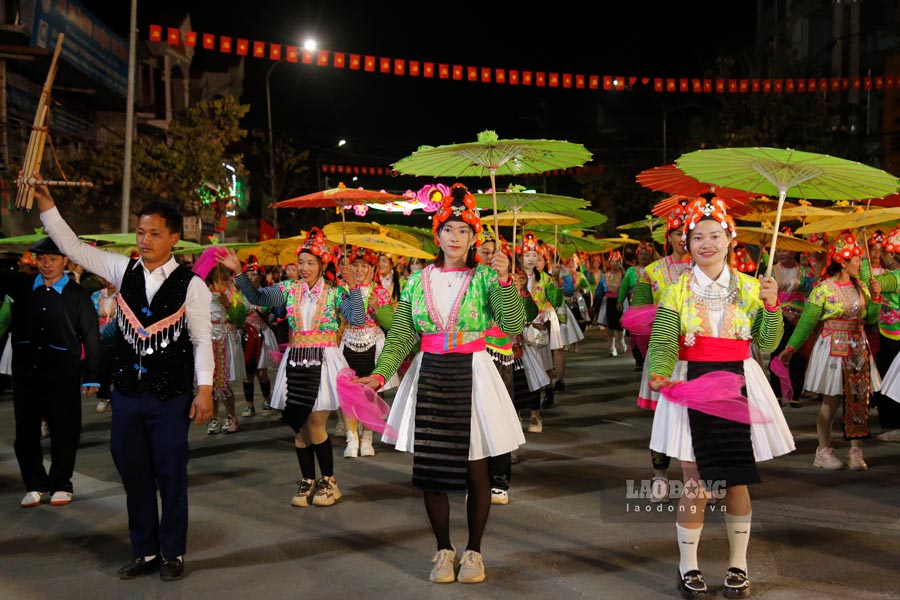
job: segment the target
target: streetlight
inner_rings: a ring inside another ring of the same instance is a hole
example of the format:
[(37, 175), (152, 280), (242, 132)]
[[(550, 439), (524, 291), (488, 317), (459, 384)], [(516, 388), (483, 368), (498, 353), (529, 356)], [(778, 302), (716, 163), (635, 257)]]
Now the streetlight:
[[(272, 72), (277, 66), (286, 62), (282, 60), (272, 64), (267, 71), (266, 76), (266, 91), (267, 109), (269, 152), (270, 154), (270, 189), (272, 202), (277, 202), (276, 193), (275, 165), (274, 158), (274, 146), (271, 105), (270, 80)], [(278, 222), (278, 209), (273, 209), (273, 224), (276, 238), (280, 238), (280, 234)], [(308, 39), (304, 44), (304, 48), (311, 51), (315, 49), (316, 43), (313, 39)]]
[[(318, 190), (328, 189), (328, 175), (325, 175), (325, 188), (322, 187), (322, 169), (321, 165), (323, 158), (321, 155), (316, 160), (317, 186)], [(346, 139), (340, 138), (335, 145), (328, 148), (319, 148), (320, 151), (330, 152), (338, 148), (344, 147), (347, 143)]]

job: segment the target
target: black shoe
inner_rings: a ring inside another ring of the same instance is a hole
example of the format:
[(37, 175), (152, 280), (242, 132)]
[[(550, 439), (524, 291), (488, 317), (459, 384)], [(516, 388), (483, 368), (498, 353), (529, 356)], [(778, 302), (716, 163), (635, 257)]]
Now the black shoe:
[(125, 580), (129, 580), (143, 576), (159, 570), (161, 561), (158, 555), (148, 561), (143, 557), (136, 558), (131, 562), (125, 565), (118, 570), (118, 578)]
[(557, 380), (557, 381), (554, 386), (554, 390), (564, 392), (566, 388), (566, 386), (563, 380)]
[(731, 567), (727, 570), (724, 582), (723, 593), (724, 597), (730, 599), (747, 598), (750, 594), (750, 584), (746, 572), (740, 569)]
[(698, 570), (691, 570), (682, 576), (679, 569), (678, 580), (678, 588), (683, 598), (690, 599), (705, 597), (708, 592), (708, 588), (703, 578), (702, 573)]
[(791, 400), (790, 403), (790, 407), (794, 408), (798, 408), (801, 407), (801, 404), (799, 400)]
[(184, 561), (181, 559), (175, 558), (177, 559), (164, 559), (160, 571), (160, 578), (164, 581), (173, 581), (181, 579), (184, 573)]
[(541, 405), (541, 409), (544, 410), (549, 409), (553, 407), (555, 403), (555, 398), (554, 400), (555, 393), (553, 387), (547, 387), (543, 401)]

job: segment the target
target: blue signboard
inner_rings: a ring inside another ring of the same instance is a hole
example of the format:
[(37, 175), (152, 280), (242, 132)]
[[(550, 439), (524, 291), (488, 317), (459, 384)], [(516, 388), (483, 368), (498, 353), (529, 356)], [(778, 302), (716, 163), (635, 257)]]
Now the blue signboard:
[(85, 74), (124, 98), (127, 93), (128, 51), (127, 42), (116, 34), (89, 11), (75, 0), (36, 0), (32, 27), (31, 46), (54, 50), (59, 32), (65, 34), (61, 58)]
[[(23, 77), (12, 72), (7, 72), (7, 108), (10, 114), (19, 117), (23, 122), (32, 123), (36, 112), (41, 90), (41, 86)], [(84, 136), (92, 127), (91, 122), (82, 115), (66, 107), (54, 103), (51, 107), (49, 114), (49, 125), (50, 135), (65, 134), (72, 136)]]

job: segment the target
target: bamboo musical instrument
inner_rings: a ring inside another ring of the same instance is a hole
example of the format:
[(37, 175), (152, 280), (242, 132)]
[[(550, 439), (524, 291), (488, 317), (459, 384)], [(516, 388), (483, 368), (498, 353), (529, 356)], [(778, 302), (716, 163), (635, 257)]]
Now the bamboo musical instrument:
[(32, 210), (35, 187), (42, 185), (46, 186), (67, 187), (90, 187), (94, 184), (87, 182), (78, 182), (47, 180), (36, 177), (40, 170), (48, 131), (48, 124), (51, 100), (50, 94), (57, 70), (65, 34), (59, 33), (48, 74), (41, 92), (23, 164), (23, 168), (17, 181), (18, 189), (16, 203), (16, 207), (21, 210)]

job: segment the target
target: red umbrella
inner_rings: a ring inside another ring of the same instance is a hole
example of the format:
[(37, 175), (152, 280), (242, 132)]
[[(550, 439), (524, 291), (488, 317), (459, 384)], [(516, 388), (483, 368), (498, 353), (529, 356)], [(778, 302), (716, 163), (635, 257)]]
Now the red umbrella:
[[(673, 195), (658, 202), (651, 210), (653, 216), (665, 217), (684, 199), (693, 200), (695, 197), (679, 195)], [(754, 211), (754, 207), (739, 200), (720, 196), (729, 210), (729, 214), (735, 218), (748, 214)], [(711, 191), (707, 188), (707, 192)]]
[(675, 163), (643, 170), (636, 177), (636, 181), (643, 186), (654, 191), (665, 192), (674, 195), (657, 204), (652, 210), (653, 214), (657, 216), (666, 216), (683, 196), (696, 197), (706, 193), (713, 193), (724, 200), (734, 217), (753, 212), (751, 207), (743, 208), (745, 203), (759, 195), (736, 189), (712, 185), (698, 180), (685, 174)]
[[(340, 209), (342, 224), (346, 224), (344, 210), (351, 206), (361, 204), (386, 204), (396, 200), (405, 200), (404, 196), (385, 192), (368, 190), (361, 188), (351, 189), (340, 183), (338, 187), (317, 192), (274, 203), (270, 206), (277, 208), (311, 208), (336, 207)], [(344, 234), (344, 246), (346, 246), (346, 234), (345, 227), (341, 227)]]

